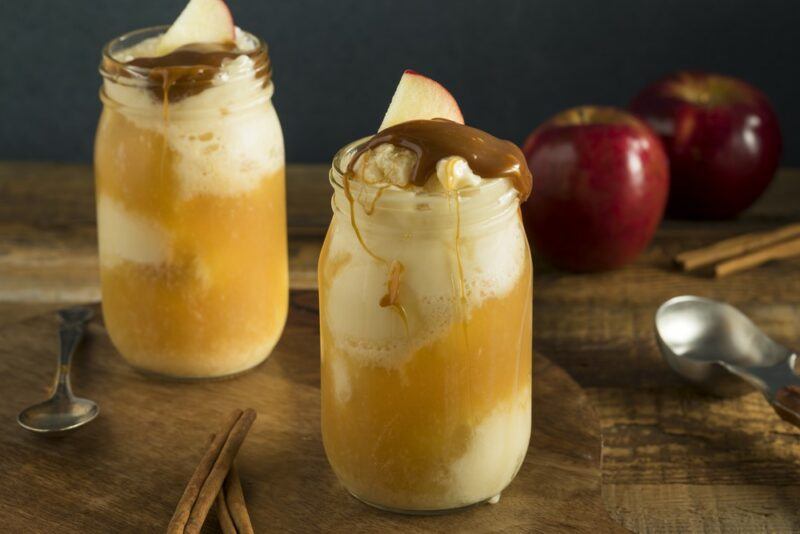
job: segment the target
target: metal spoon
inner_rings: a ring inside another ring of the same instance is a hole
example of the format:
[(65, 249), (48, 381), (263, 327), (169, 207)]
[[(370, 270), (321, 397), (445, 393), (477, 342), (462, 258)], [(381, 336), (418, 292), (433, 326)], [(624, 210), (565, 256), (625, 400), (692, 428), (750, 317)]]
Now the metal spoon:
[(689, 380), (714, 393), (724, 395), (737, 394), (754, 387), (761, 391), (780, 417), (800, 427), (800, 378), (793, 372), (797, 354), (768, 337), (749, 319), (737, 309), (727, 304), (696, 296), (679, 296), (660, 305), (655, 317), (656, 337), (664, 358), (674, 370)]
[(90, 320), (93, 314), (91, 309), (84, 307), (76, 307), (57, 312), (62, 321), (59, 329), (60, 343), (59, 364), (52, 396), (44, 402), (28, 407), (18, 415), (17, 421), (23, 428), (41, 434), (54, 435), (78, 428), (94, 419), (99, 414), (99, 408), (93, 401), (73, 396), (71, 389), (69, 375), (72, 356), (83, 336), (85, 324)]

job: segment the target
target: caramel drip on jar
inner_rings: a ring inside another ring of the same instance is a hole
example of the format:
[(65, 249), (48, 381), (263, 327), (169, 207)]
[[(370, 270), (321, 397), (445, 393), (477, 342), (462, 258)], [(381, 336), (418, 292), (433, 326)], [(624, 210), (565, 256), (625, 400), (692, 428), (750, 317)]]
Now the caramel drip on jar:
[[(344, 174), (343, 187), (344, 193), (349, 205), (349, 210), (351, 225), (358, 240), (363, 249), (375, 260), (388, 266), (389, 262), (376, 254), (367, 246), (357, 225), (355, 217), (355, 207), (356, 199), (353, 197), (350, 185), (350, 178), (348, 174)], [(372, 213), (369, 211), (368, 215)]]
[(381, 298), (379, 305), (382, 307), (391, 307), (399, 314), (403, 321), (407, 336), (409, 332), (406, 310), (399, 301), (399, 294), (402, 278), (405, 268), (403, 264), (397, 260), (393, 260), (389, 267), (389, 273), (387, 283), (387, 294)]
[[(359, 198), (359, 203), (361, 203), (367, 215), (372, 215), (377, 205), (377, 203), (383, 193), (389, 186), (387, 185), (385, 186), (381, 186), (377, 188), (377, 191), (370, 202), (368, 206), (363, 203), (361, 198)], [(364, 191), (364, 189), (361, 190)], [(361, 195), (358, 196), (361, 197)]]
[(455, 193), (456, 220), (455, 247), (460, 287), (459, 286), (462, 305), (466, 303), (466, 286), (461, 251), (461, 224), (460, 201), (460, 195), (457, 190)]
[(159, 166), (159, 180), (163, 183), (165, 174), (168, 148), (167, 140), (168, 138), (169, 120), (169, 94), (170, 84), (167, 78), (165, 77), (162, 83), (162, 89), (163, 93), (162, 100), (162, 119), (164, 126), (164, 130), (161, 139), (161, 150)]
[[(366, 253), (377, 261), (387, 266), (388, 271), (387, 282), (387, 294), (383, 296), (379, 302), (380, 307), (389, 307), (396, 311), (402, 320), (407, 336), (409, 331), (407, 314), (405, 308), (399, 301), (399, 296), (401, 277), (405, 269), (402, 263), (396, 260), (390, 262), (374, 253), (366, 244), (356, 222), (355, 213), (355, 205), (357, 201), (353, 196), (350, 186), (350, 176), (347, 172), (343, 177), (343, 188), (349, 207), (350, 222), (359, 243)], [(365, 206), (365, 213), (369, 216), (373, 213), (378, 200), (385, 187), (379, 189), (368, 210)]]

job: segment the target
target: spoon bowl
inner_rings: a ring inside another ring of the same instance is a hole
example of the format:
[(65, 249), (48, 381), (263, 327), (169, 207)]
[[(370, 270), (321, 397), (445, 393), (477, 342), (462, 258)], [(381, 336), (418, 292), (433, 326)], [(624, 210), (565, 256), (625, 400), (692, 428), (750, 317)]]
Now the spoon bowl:
[(90, 422), (98, 415), (99, 411), (97, 404), (91, 400), (73, 396), (72, 399), (52, 398), (23, 410), (18, 416), (18, 423), (27, 430), (42, 434), (60, 434), (77, 428)]
[(791, 351), (766, 336), (749, 318), (732, 306), (709, 299), (692, 296), (680, 296), (665, 302), (658, 310), (655, 317), (656, 337), (665, 360), (679, 374), (708, 391), (723, 396), (739, 395), (753, 390), (749, 383), (730, 371), (731, 366), (745, 368), (771, 367), (785, 361), (792, 355)]

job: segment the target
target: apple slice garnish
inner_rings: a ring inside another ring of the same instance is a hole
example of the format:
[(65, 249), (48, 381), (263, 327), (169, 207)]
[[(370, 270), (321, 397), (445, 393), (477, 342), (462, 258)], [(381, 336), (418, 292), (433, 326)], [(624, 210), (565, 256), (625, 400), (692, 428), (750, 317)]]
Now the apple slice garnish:
[(167, 31), (160, 39), (157, 48), (158, 55), (165, 55), (183, 46), (194, 43), (229, 43), (235, 41), (235, 29), (231, 12), (223, 0), (191, 0)]
[(464, 124), (463, 116), (457, 102), (447, 89), (437, 82), (412, 70), (406, 70), (403, 74), (379, 129), (380, 131), (397, 124), (414, 120), (421, 120), (439, 118), (449, 119), (460, 124)]

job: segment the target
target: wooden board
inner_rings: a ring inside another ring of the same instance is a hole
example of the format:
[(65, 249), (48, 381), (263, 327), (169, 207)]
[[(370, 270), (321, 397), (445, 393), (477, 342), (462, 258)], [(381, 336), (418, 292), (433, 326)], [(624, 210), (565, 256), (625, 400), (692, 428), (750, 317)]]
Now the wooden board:
[[(45, 438), (27, 433), (15, 424), (17, 410), (44, 397), (54, 370), (57, 320), (51, 313), (0, 328), (0, 474), (0, 517), (4, 518), (4, 532), (155, 532), (163, 530), (202, 451), (205, 440), (232, 408), (253, 406), (260, 414), (239, 455), (239, 466), (246, 496), (257, 532), (384, 532), (398, 530), (406, 532), (501, 532), (618, 530), (603, 508), (600, 493), (600, 433), (596, 417), (583, 392), (565, 372), (538, 354), (534, 366), (534, 437), (522, 470), (496, 506), (484, 505), (463, 512), (437, 517), (406, 517), (377, 511), (350, 498), (327, 465), (321, 442), (319, 419), (319, 353), (317, 296), (315, 291), (294, 291), (286, 333), (270, 359), (254, 371), (230, 380), (190, 383), (155, 380), (136, 373), (116, 354), (99, 319), (92, 322), (87, 340), (74, 361), (73, 380), (76, 393), (99, 402), (101, 417), (86, 427), (64, 438)], [(206, 532), (218, 532), (215, 516), (207, 521)]]

